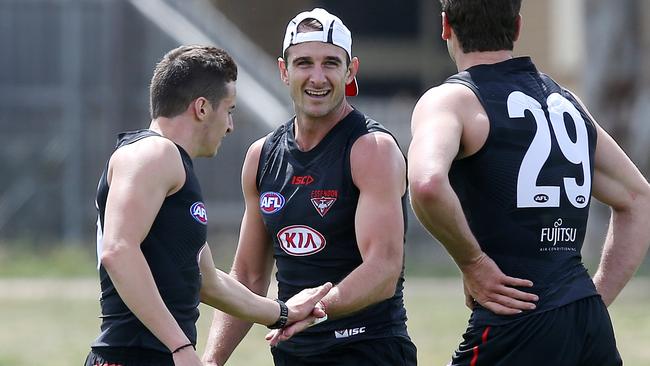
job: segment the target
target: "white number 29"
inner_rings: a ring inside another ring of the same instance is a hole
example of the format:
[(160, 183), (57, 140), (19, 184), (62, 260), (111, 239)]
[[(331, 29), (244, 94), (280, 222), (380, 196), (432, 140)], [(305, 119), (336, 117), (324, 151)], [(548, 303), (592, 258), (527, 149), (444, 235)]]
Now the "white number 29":
[[(526, 110), (531, 112), (537, 125), (536, 133), (524, 157), (519, 170), (517, 184), (517, 208), (540, 207), (560, 207), (560, 186), (537, 186), (537, 179), (551, 152), (551, 133), (548, 121), (539, 102), (533, 98), (519, 91), (510, 93), (507, 102), (508, 113), (511, 118), (523, 118)], [(591, 182), (588, 138), (586, 124), (580, 113), (570, 101), (556, 93), (552, 93), (547, 99), (548, 111), (553, 132), (562, 153), (569, 162), (581, 165), (584, 179), (582, 185), (578, 185), (575, 177), (563, 177), (564, 189), (569, 202), (577, 208), (584, 208), (587, 204), (590, 196)], [(564, 121), (564, 113), (569, 114), (574, 124), (576, 133), (576, 142), (572, 141), (568, 134)]]

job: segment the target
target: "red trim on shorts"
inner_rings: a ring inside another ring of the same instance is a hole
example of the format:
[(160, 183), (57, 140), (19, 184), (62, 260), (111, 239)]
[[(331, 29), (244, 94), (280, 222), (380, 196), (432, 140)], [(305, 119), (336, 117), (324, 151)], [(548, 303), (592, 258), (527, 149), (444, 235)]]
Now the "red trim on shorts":
[[(470, 366), (476, 366), (478, 361), (479, 350), (479, 346), (478, 345), (473, 347), (473, 355), (472, 359), (470, 363)], [(488, 334), (489, 334), (490, 326), (489, 326), (487, 327), (486, 327), (482, 335), (481, 339), (483, 344), (487, 342)]]

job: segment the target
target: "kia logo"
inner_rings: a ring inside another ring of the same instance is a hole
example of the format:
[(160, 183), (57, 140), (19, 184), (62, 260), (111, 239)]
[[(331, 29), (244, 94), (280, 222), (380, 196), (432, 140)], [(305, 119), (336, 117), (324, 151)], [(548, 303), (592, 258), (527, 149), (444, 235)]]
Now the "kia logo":
[(302, 225), (293, 225), (281, 229), (277, 234), (280, 246), (287, 254), (294, 256), (305, 256), (314, 254), (322, 250), (326, 246), (326, 241), (323, 235), (314, 229), (310, 227)]

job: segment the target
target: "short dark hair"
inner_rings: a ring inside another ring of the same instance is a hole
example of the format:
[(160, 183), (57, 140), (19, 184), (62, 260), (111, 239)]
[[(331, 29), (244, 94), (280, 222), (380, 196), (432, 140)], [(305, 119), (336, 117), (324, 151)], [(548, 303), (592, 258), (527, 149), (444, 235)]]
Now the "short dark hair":
[(446, 13), (448, 21), (459, 41), (464, 52), (512, 50), (516, 33), (516, 19), (519, 14), (522, 0), (440, 0), (442, 5), (442, 11)]
[(185, 112), (190, 102), (199, 97), (204, 97), (214, 105), (219, 103), (226, 94), (226, 84), (237, 79), (237, 66), (229, 54), (222, 49), (210, 46), (186, 45), (174, 49), (168, 52), (156, 66), (153, 75), (150, 86), (150, 112), (152, 120), (158, 117), (173, 117)]

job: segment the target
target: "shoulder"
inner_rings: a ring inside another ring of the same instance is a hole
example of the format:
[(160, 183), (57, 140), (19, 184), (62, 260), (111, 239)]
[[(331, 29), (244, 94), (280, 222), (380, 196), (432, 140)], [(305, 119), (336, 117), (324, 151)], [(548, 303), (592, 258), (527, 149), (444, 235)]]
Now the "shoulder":
[(250, 145), (247, 151), (245, 159), (246, 161), (251, 160), (259, 161), (260, 155), (263, 147), (269, 136), (265, 136), (257, 140)]
[(446, 83), (430, 89), (423, 94), (418, 101), (415, 108), (415, 110), (433, 108), (454, 108), (462, 106), (466, 106), (467, 103), (478, 103), (478, 98), (470, 88), (462, 84), (454, 83)]
[(355, 135), (351, 150), (351, 157), (354, 158), (358, 156), (362, 157), (366, 157), (378, 154), (377, 156), (384, 156), (389, 157), (395, 155), (402, 156), (399, 146), (391, 132), (380, 123), (360, 112), (355, 110), (355, 116), (356, 120), (353, 135)]
[(364, 182), (374, 185), (380, 186), (393, 180), (398, 183), (405, 177), (406, 171), (406, 161), (394, 138), (389, 134), (385, 132), (372, 132), (361, 136), (355, 141), (352, 147), (350, 155), (350, 164), (352, 171), (352, 176), (356, 185), (361, 188), (365, 186)]
[(374, 153), (380, 153), (393, 154), (400, 151), (398, 146), (393, 136), (386, 131), (372, 131), (360, 136), (353, 144), (351, 154), (362, 154), (362, 155)]
[(268, 136), (259, 139), (252, 143), (249, 147), (246, 154), (242, 170), (242, 184), (246, 187), (253, 187), (256, 185), (257, 173), (261, 155), (261, 152), (266, 140), (267, 140)]
[(137, 177), (137, 179), (158, 179), (178, 184), (180, 180), (184, 181), (185, 174), (180, 153), (176, 145), (170, 140), (163, 137), (155, 136), (151, 136), (118, 148), (112, 155), (109, 162), (109, 173), (111, 176), (116, 173)]
[(118, 148), (113, 154), (110, 161), (124, 161), (122, 160), (132, 161), (136, 160), (141, 162), (145, 162), (149, 163), (164, 159), (167, 159), (173, 156), (180, 156), (178, 149), (172, 141), (166, 138), (158, 136), (153, 136), (144, 138)]
[(439, 86), (432, 88), (425, 92), (415, 105), (412, 116), (411, 125), (414, 130), (424, 124), (437, 124), (441, 121), (456, 121), (461, 124), (464, 121), (471, 121), (478, 115), (485, 114), (484, 109), (476, 94), (468, 87), (462, 84), (450, 83), (446, 83)]

